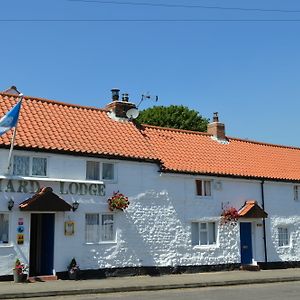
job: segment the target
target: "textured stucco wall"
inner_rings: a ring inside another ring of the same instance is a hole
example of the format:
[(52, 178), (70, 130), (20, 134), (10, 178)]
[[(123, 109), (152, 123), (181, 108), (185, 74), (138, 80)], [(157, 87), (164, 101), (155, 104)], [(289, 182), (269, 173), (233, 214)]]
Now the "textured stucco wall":
[[(261, 186), (259, 181), (206, 177), (213, 180), (212, 197), (202, 198), (195, 195), (195, 182), (196, 176), (160, 174), (156, 164), (122, 161), (115, 161), (117, 168), (117, 181), (106, 183), (106, 196), (59, 195), (70, 203), (76, 200), (81, 204), (76, 212), (55, 213), (54, 267), (56, 271), (65, 271), (72, 256), (76, 258), (82, 269), (94, 269), (106, 267), (143, 266), (209, 265), (208, 264), (240, 263), (240, 249), (239, 226), (218, 226), (217, 244), (203, 247), (191, 245), (191, 221), (218, 221), (223, 206), (233, 206), (239, 209), (246, 200), (253, 199), (261, 205)], [(293, 184), (273, 183), (266, 182), (265, 187), (266, 210), (269, 215), (267, 222), (267, 240), (269, 261), (300, 260), (299, 240), (300, 230), (300, 203), (293, 200)], [(10, 229), (11, 243), (7, 245), (0, 245), (0, 275), (12, 274), (12, 264), (17, 256), (28, 263), (29, 252), (30, 213), (19, 212), (17, 204), (32, 196), (28, 194), (2, 192), (0, 200), (0, 212), (7, 212), (7, 201), (11, 196), (16, 204), (10, 215)], [(107, 199), (117, 190), (130, 197), (130, 207), (124, 212), (115, 212), (115, 221), (117, 238), (115, 243), (85, 244), (85, 213), (108, 213)], [(85, 158), (65, 155), (49, 154), (43, 154), (49, 157), (49, 177), (85, 180)], [(254, 261), (263, 261), (264, 257), (262, 220), (252, 219), (252, 231), (253, 253)], [(289, 247), (278, 247), (277, 226), (285, 224), (291, 229), (291, 243)], [(24, 218), (25, 234), (25, 243), (21, 246), (16, 245), (15, 240), (18, 217)], [(68, 220), (72, 220), (76, 223), (74, 236), (64, 236), (64, 222)], [(3, 175), (7, 157), (7, 150), (0, 150), (0, 175)], [(58, 184), (54, 182), (46, 182), (42, 185), (50, 186), (58, 193)]]

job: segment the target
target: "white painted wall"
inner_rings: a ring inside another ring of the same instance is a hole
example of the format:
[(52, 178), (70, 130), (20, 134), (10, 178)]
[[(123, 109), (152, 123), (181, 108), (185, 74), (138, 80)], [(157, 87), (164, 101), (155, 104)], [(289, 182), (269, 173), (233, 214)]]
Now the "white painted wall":
[[(94, 269), (106, 267), (200, 265), (208, 265), (240, 262), (240, 249), (239, 226), (218, 226), (217, 245), (203, 247), (191, 245), (191, 221), (218, 221), (222, 210), (222, 204), (239, 208), (248, 200), (253, 199), (261, 205), (261, 187), (259, 181), (224, 178), (206, 177), (213, 180), (212, 197), (202, 198), (195, 195), (195, 179), (200, 177), (176, 174), (159, 174), (157, 164), (121, 160), (115, 161), (117, 169), (117, 181), (106, 183), (106, 196), (59, 195), (58, 182), (45, 182), (43, 185), (52, 187), (57, 194), (70, 203), (76, 200), (81, 204), (76, 212), (55, 213), (55, 234), (54, 267), (56, 271), (65, 271), (72, 257), (76, 257), (81, 269)], [(265, 185), (265, 209), (269, 216), (267, 220), (267, 239), (269, 261), (300, 261), (300, 202), (293, 201), (293, 185), (288, 183), (268, 182)], [(0, 197), (0, 213), (7, 212), (7, 201), (12, 197), (15, 202), (15, 206), (10, 214), (10, 244), (0, 244), (0, 275), (12, 274), (12, 267), (16, 256), (28, 263), (29, 253), (30, 212), (22, 212), (16, 207), (19, 203), (32, 196), (31, 194), (1, 192)], [(116, 236), (116, 243), (85, 244), (85, 213), (108, 213), (107, 200), (117, 189), (130, 198), (130, 206), (125, 212), (115, 212)], [(50, 178), (85, 180), (85, 166), (87, 158), (76, 156), (45, 153), (36, 153), (48, 157), (48, 174)], [(253, 240), (254, 261), (264, 261), (263, 233), (262, 220), (252, 220)], [(277, 228), (280, 224), (288, 226), (291, 232), (291, 244), (287, 247), (278, 247)], [(25, 233), (25, 243), (21, 246), (16, 245), (16, 235), (17, 221), (19, 217), (24, 217)], [(68, 220), (76, 221), (75, 236), (64, 236), (64, 223)], [(0, 149), (0, 175), (4, 174), (7, 161), (8, 150)], [(14, 153), (31, 155), (35, 153), (14, 150)], [(216, 188), (217, 182), (221, 182), (221, 188)], [(108, 161), (103, 159), (98, 161)]]

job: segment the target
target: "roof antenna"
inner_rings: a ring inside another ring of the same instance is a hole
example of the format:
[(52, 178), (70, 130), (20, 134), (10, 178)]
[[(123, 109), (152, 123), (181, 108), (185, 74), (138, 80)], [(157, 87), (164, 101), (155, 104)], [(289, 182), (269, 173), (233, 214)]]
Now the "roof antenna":
[(144, 100), (146, 99), (150, 100), (154, 100), (156, 103), (158, 100), (158, 96), (151, 96), (148, 91), (146, 94), (142, 94), (141, 99), (137, 106), (138, 109), (139, 107)]

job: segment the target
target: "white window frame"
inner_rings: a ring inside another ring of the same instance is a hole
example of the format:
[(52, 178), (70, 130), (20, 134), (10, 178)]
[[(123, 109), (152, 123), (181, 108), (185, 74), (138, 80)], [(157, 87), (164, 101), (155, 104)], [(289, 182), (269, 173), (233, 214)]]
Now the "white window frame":
[[(277, 227), (278, 243), (278, 247), (289, 247), (290, 245), (290, 231), (288, 227), (286, 226), (279, 226)], [(283, 240), (282, 237), (284, 236), (287, 238)], [(279, 232), (283, 230), (287, 232)]]
[[(116, 243), (116, 224), (115, 215), (112, 213), (96, 213), (90, 212), (92, 213), (86, 213), (85, 216), (85, 244), (107, 244)], [(97, 240), (98, 241), (87, 241), (86, 230), (86, 215), (97, 215), (98, 217), (99, 222), (97, 230), (98, 235)], [(113, 234), (113, 239), (110, 240), (106, 240), (102, 239), (103, 235), (103, 230), (104, 232), (102, 225), (103, 217), (107, 215), (112, 216), (113, 216), (113, 231), (112, 236)]]
[[(15, 157), (22, 157), (29, 158), (29, 175), (27, 176), (34, 177), (40, 177), (47, 178), (48, 176), (48, 171), (49, 161), (48, 157), (35, 155), (31, 156), (25, 155), (21, 155), (17, 154), (13, 156), (12, 166), (12, 170), (11, 171), (12, 175), (17, 176), (22, 176), (26, 177), (26, 175), (22, 175), (14, 174), (14, 161)], [(46, 175), (34, 175), (32, 174), (33, 164), (33, 159), (36, 158), (46, 159)]]
[[(195, 187), (195, 193), (197, 197), (210, 198), (212, 197), (212, 186), (213, 188), (212, 180), (208, 179), (203, 179), (199, 178), (201, 179), (195, 179), (195, 183), (194, 181)], [(209, 183), (210, 189), (210, 194), (208, 195), (206, 195), (206, 183)], [(201, 182), (201, 194), (198, 194), (198, 182)]]
[(7, 234), (6, 232), (7, 236), (5, 244), (2, 239), (2, 236), (0, 236), (0, 247), (3, 246), (7, 246), (11, 244), (10, 229), (10, 214), (7, 212), (0, 212), (0, 215), (7, 215), (8, 223)]
[[(116, 182), (117, 178), (117, 170), (116, 165), (118, 165), (114, 162), (99, 161), (91, 159), (90, 159), (86, 161), (86, 177), (85, 175), (86, 180), (94, 180), (99, 181), (112, 182)], [(87, 179), (87, 164), (88, 162), (92, 162), (100, 164), (99, 165), (99, 179)], [(113, 178), (111, 179), (104, 179), (103, 176), (103, 165), (105, 164), (109, 164), (113, 166)]]
[(300, 201), (300, 185), (294, 185), (293, 188), (294, 201)]
[[(192, 221), (191, 224), (191, 234), (192, 246), (197, 247), (205, 248), (210, 247), (217, 247), (218, 233), (218, 226), (216, 221)], [(198, 228), (198, 232), (197, 243), (193, 243), (193, 236), (192, 238), (193, 233), (192, 232), (193, 228), (193, 224), (197, 224)], [(210, 235), (209, 237), (210, 232), (209, 227), (210, 225), (208, 224), (214, 224), (214, 241), (213, 243), (209, 243), (210, 239)], [(206, 244), (202, 244), (201, 241), (201, 232), (206, 232), (207, 236), (207, 242)], [(206, 224), (206, 229), (201, 229), (201, 224)]]

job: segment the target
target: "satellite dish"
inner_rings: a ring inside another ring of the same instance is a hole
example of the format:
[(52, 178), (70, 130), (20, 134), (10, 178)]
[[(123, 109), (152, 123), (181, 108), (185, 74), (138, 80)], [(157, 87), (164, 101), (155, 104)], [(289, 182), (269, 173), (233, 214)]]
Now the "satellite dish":
[(126, 116), (130, 119), (135, 119), (139, 116), (139, 112), (138, 109), (134, 108), (129, 109), (126, 113)]

